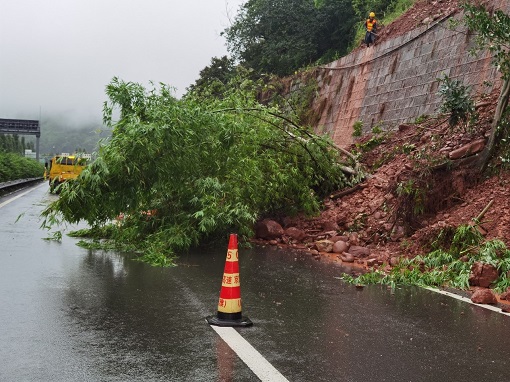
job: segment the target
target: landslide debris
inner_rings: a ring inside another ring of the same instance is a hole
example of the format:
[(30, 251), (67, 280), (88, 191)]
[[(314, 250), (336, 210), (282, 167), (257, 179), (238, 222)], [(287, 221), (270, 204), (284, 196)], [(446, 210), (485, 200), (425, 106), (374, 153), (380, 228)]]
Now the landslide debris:
[[(257, 224), (255, 242), (307, 251), (318, 259), (325, 258), (336, 262), (353, 263), (365, 268), (392, 267), (403, 257), (411, 258), (430, 251), (432, 241), (444, 230), (470, 224), (476, 227), (486, 240), (499, 239), (510, 248), (510, 172), (501, 166), (499, 172), (490, 176), (482, 176), (468, 167), (449, 168), (452, 161), (472, 156), (482, 150), (487, 140), (499, 90), (495, 89), (491, 94), (479, 95), (476, 104), (478, 120), (475, 126), (448, 126), (448, 116), (422, 116), (413, 124), (402, 124), (394, 131), (371, 134), (356, 141), (350, 149), (362, 152), (360, 162), (369, 175), (365, 181), (352, 189), (334, 193), (324, 200), (322, 213), (312, 218), (302, 216), (265, 219)], [(410, 30), (421, 23), (429, 22), (458, 11), (459, 0), (423, 0), (418, 2), (398, 20), (380, 30), (380, 38), (393, 38)], [(480, 286), (474, 286), (472, 292), (478, 291)], [(266, 235), (270, 231), (279, 233), (274, 235)]]

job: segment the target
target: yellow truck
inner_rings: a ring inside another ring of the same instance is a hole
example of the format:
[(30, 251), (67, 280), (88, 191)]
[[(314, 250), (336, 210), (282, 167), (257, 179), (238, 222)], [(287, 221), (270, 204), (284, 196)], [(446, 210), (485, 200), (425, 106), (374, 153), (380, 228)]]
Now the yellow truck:
[(48, 175), (50, 188), (50, 192), (58, 191), (57, 188), (60, 184), (71, 179), (76, 179), (86, 166), (89, 159), (88, 157), (65, 154), (61, 154), (53, 157), (49, 164)]

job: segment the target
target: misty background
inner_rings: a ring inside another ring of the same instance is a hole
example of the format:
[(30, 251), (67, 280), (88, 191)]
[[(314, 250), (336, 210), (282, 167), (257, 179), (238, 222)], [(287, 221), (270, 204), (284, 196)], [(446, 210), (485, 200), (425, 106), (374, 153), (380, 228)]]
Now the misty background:
[[(227, 54), (224, 38), (219, 35), (230, 23), (245, 0), (203, 0), (187, 1), (165, 0), (0, 0), (0, 118), (41, 120), (41, 153), (73, 152), (77, 147), (90, 152), (100, 138), (109, 135), (102, 128), (102, 107), (106, 100), (105, 87), (115, 76), (125, 81), (137, 82), (151, 88), (150, 82), (167, 84), (175, 89), (175, 96), (180, 97), (198, 79), (200, 70), (209, 65), (213, 57), (220, 57)], [(26, 137), (27, 141), (34, 137)]]

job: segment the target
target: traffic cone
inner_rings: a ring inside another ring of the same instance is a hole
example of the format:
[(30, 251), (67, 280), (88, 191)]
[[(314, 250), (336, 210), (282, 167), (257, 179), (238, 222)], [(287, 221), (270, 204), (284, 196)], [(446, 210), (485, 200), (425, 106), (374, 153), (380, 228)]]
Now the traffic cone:
[(207, 322), (212, 325), (232, 327), (237, 326), (247, 327), (253, 324), (249, 318), (242, 316), (240, 286), (237, 235), (236, 234), (231, 234), (230, 236), (223, 277), (218, 306), (217, 315), (206, 317)]

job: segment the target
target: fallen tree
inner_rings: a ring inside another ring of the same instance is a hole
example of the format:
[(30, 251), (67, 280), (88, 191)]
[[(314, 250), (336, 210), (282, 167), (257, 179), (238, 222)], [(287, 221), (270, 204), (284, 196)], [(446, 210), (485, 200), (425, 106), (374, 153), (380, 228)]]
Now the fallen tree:
[[(46, 227), (61, 220), (72, 223), (85, 221), (99, 234), (107, 232), (101, 229), (119, 216), (118, 225), (110, 225), (107, 235), (117, 243), (128, 244), (147, 255), (149, 261), (179, 253), (204, 242), (221, 239), (230, 232), (238, 232), (241, 237), (251, 237), (254, 222), (265, 215), (305, 213), (310, 214), (318, 212), (323, 197), (333, 191), (352, 186), (360, 175), (352, 161), (348, 161), (333, 147), (330, 138), (317, 136), (311, 130), (296, 124), (278, 108), (261, 105), (256, 98), (256, 85), (244, 78), (226, 88), (222, 98), (206, 97), (191, 93), (179, 101), (171, 95), (171, 89), (166, 86), (148, 91), (140, 85), (115, 79), (107, 87), (108, 102), (104, 110), (105, 123), (112, 127), (112, 137), (100, 146), (97, 159), (73, 182), (63, 185), (59, 198), (43, 212)], [(119, 120), (113, 121), (114, 108), (121, 114)]]

